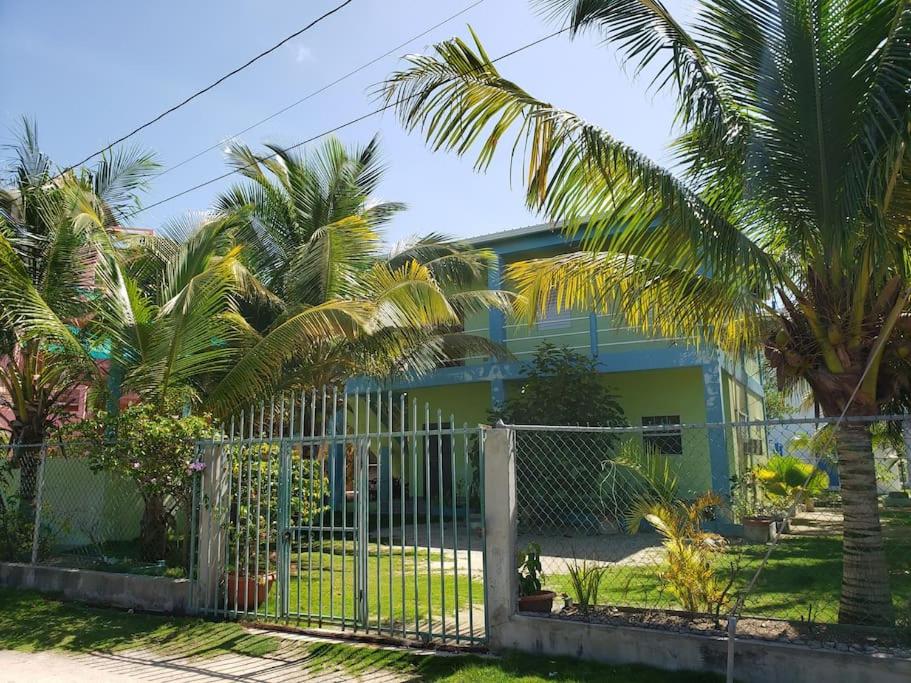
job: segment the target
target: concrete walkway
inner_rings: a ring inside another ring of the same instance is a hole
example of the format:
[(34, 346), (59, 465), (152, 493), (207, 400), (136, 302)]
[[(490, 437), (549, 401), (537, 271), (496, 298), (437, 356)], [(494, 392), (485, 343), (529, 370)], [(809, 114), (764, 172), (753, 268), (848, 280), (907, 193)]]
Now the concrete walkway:
[[(299, 681), (326, 683), (363, 680), (378, 683), (397, 683), (411, 679), (399, 673), (366, 668), (355, 677), (338, 666), (315, 663), (316, 656), (299, 648), (281, 648), (278, 652), (261, 657), (230, 654), (204, 658), (186, 657), (146, 650), (134, 650), (111, 653), (71, 653), (56, 651), (29, 653), (14, 651), (0, 651), (0, 683), (14, 682), (43, 683), (89, 683), (139, 681), (155, 683), (287, 683)], [(316, 643), (334, 641), (293, 637), (293, 640), (309, 640)], [(367, 653), (375, 648), (361, 645)]]

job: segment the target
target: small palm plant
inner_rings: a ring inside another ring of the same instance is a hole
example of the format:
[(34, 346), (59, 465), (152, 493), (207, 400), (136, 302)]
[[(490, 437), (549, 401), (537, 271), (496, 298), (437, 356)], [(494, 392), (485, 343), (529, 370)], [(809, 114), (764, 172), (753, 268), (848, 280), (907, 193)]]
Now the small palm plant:
[(789, 509), (793, 504), (806, 502), (822, 494), (829, 487), (829, 476), (815, 465), (804, 461), (794, 456), (774, 456), (765, 465), (755, 468), (754, 473), (765, 494), (773, 504)]
[(727, 601), (733, 582), (734, 571), (726, 578), (717, 571), (717, 564), (726, 547), (725, 539), (717, 534), (702, 530), (702, 521), (709, 510), (723, 503), (723, 499), (715, 492), (703, 494), (693, 502), (658, 502), (644, 501), (634, 518), (629, 533), (637, 533), (642, 520), (648, 521), (664, 539), (663, 544), (666, 554), (665, 562), (659, 571), (659, 578), (666, 583), (683, 608), (690, 612), (718, 614)]

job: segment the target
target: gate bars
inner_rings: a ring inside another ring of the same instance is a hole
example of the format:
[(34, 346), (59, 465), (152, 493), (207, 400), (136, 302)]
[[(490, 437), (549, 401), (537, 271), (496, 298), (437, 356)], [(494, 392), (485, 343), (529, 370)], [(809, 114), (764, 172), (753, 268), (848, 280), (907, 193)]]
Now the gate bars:
[(231, 417), (220, 438), (199, 443), (200, 460), (206, 464), (195, 483), (192, 528), (196, 553), (191, 559), (192, 609), (210, 616), (376, 633), (389, 636), (470, 644), (486, 642), (484, 530), (484, 435), (480, 427), (456, 426), (452, 414), (446, 423), (440, 411), (391, 391), (350, 393), (327, 387), (319, 391), (285, 394)]

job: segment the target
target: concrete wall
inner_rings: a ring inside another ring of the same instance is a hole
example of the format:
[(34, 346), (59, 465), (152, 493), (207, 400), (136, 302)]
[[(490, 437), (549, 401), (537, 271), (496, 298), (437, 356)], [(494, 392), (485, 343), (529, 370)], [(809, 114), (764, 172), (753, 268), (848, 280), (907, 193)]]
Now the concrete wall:
[(106, 606), (172, 614), (183, 614), (188, 612), (190, 593), (190, 582), (185, 579), (173, 579), (162, 577), (152, 577), (12, 563), (0, 563), (0, 586), (6, 588), (29, 589), (61, 596), (65, 599)]
[[(672, 671), (690, 670), (725, 674), (728, 646), (726, 638), (677, 633), (658, 630), (582, 623), (558, 619), (514, 614), (505, 622), (490, 625), (499, 631), (496, 639), (498, 648), (555, 656), (566, 656), (618, 664), (642, 664)], [(743, 683), (793, 683), (829, 681), (843, 683), (907, 683), (911, 678), (911, 660), (864, 655), (753, 640), (737, 640), (734, 649), (734, 678)]]

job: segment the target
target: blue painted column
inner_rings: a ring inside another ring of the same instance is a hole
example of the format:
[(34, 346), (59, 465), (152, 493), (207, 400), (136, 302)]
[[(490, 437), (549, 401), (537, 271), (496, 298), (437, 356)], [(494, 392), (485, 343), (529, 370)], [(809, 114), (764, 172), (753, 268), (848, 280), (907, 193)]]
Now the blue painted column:
[[(490, 309), (488, 322), (490, 340), (497, 343), (505, 343), (506, 339), (505, 328), (505, 316), (503, 312), (497, 309)], [(496, 255), (488, 271), (488, 289), (501, 289), (503, 280), (503, 268), (501, 256)], [(490, 383), (491, 401), (491, 408), (496, 408), (505, 401), (505, 385), (502, 379), (492, 379)]]
[(594, 360), (599, 356), (599, 343), (598, 334), (597, 317), (595, 313), (589, 313), (589, 325), (590, 347), (591, 355)]
[[(728, 453), (726, 429), (719, 427), (707, 429), (708, 452), (711, 471), (711, 486), (714, 491), (726, 497), (730, 496), (730, 469)], [(722, 385), (722, 375), (720, 363), (716, 359), (703, 365), (702, 370), (704, 389), (704, 398), (707, 423), (723, 423), (725, 419)]]

